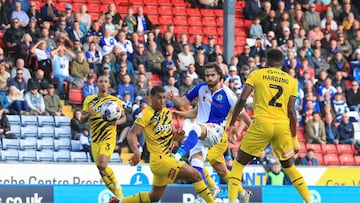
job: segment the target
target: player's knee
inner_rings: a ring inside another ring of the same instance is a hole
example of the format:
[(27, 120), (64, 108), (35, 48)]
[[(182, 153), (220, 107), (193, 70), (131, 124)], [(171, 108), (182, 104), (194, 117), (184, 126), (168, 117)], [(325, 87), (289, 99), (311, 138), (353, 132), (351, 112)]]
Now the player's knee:
[(202, 132), (201, 134), (202, 131), (201, 126), (196, 124), (194, 126), (193, 124), (191, 131), (194, 131), (197, 135), (200, 139)]
[(281, 164), (283, 168), (288, 168), (292, 166), (293, 164), (294, 166), (294, 162), (293, 158), (291, 158), (289, 159), (284, 161), (280, 161)]
[(101, 162), (99, 162), (99, 164), (97, 166), (100, 172), (104, 171), (106, 169), (107, 165), (107, 163)]

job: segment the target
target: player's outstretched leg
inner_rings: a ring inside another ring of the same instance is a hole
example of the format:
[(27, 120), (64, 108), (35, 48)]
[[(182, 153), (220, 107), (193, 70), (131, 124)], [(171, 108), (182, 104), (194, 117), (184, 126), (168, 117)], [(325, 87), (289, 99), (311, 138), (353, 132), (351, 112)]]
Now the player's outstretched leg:
[(123, 197), (122, 190), (121, 186), (118, 183), (114, 173), (111, 167), (107, 166), (104, 170), (100, 170), (101, 172), (102, 178), (105, 184), (112, 193), (119, 199)]
[(297, 190), (298, 192), (306, 203), (310, 203), (312, 202), (312, 198), (307, 185), (303, 177), (293, 163), (292, 158), (291, 160), (292, 164), (287, 161), (283, 161), (281, 162), (285, 173), (288, 175), (292, 183)]
[(190, 131), (188, 136), (184, 142), (180, 147), (177, 152), (174, 156), (177, 161), (178, 161), (184, 156), (195, 146), (198, 141), (200, 136), (201, 136), (201, 127), (198, 125), (194, 125), (192, 130)]
[(221, 190), (219, 187), (212, 178), (211, 178), (209, 173), (207, 169), (204, 166), (203, 171), (205, 176), (206, 182), (210, 190), (213, 197), (216, 198), (219, 194)]

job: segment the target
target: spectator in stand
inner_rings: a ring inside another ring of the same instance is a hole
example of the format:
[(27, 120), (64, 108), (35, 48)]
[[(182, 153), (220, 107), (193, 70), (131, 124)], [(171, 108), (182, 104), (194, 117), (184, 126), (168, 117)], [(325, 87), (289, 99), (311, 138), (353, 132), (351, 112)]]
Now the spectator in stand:
[(108, 6), (108, 10), (109, 11), (105, 12), (105, 16), (108, 15), (109, 15), (110, 18), (111, 16), (112, 22), (115, 26), (115, 30), (121, 30), (123, 21), (122, 22), (122, 18), (121, 15), (117, 12), (116, 7), (117, 6), (113, 3), (110, 3)]
[(11, 9), (9, 4), (10, 4), (8, 0), (3, 0), (5, 1), (0, 1), (0, 30), (4, 30), (10, 27), (10, 18), (12, 9)]
[(338, 128), (339, 138), (338, 136), (339, 144), (351, 144), (351, 145), (355, 144), (354, 134), (355, 134), (354, 128), (352, 122), (351, 123), (347, 113), (343, 113), (341, 117), (341, 120), (339, 125)]
[(29, 92), (26, 93), (24, 98), (27, 103), (31, 114), (36, 115), (49, 115), (49, 113), (45, 111), (45, 105), (43, 97), (38, 91), (39, 88), (37, 84), (32, 84), (30, 87)]
[(195, 62), (196, 72), (198, 74), (199, 78), (200, 81), (204, 81), (205, 79), (205, 75), (204, 71), (206, 62), (206, 58), (205, 54), (201, 53), (203, 54), (200, 54), (196, 55), (195, 59), (196, 63)]
[(314, 3), (310, 3), (310, 8), (309, 10), (305, 12), (306, 19), (309, 25), (309, 27), (319, 26), (320, 28), (320, 21), (321, 23), (319, 12), (316, 11), (315, 5)]
[(91, 24), (91, 17), (89, 13), (87, 12), (87, 8), (86, 4), (82, 4), (80, 7), (80, 10), (78, 14), (79, 16), (79, 20), (81, 24), (85, 25), (87, 31), (88, 29), (89, 31)]
[(149, 62), (150, 67), (147, 68), (151, 70), (150, 71), (151, 73), (160, 74), (161, 72), (161, 64), (165, 59), (161, 52), (157, 50), (157, 47), (156, 42), (150, 42), (149, 46), (149, 50), (148, 54)]
[(326, 92), (323, 94), (323, 98), (320, 102), (320, 108), (322, 113), (324, 113), (325, 104), (326, 105), (331, 105), (332, 107), (332, 97), (330, 93), (331, 92)]
[(87, 77), (90, 72), (89, 65), (87, 61), (86, 60), (84, 51), (80, 51), (77, 53), (77, 57), (72, 61), (71, 66), (71, 75), (70, 75), (73, 79), (82, 81), (84, 83), (87, 79)]
[[(164, 88), (166, 92), (166, 94), (170, 93), (171, 91), (173, 95), (178, 97), (179, 96), (180, 96), (179, 90), (175, 85), (177, 81), (176, 80), (174, 76), (171, 76), (168, 78), (167, 85), (164, 86)], [(167, 99), (166, 102), (166, 107), (169, 108), (174, 108), (176, 107), (174, 103), (171, 100)]]
[(183, 81), (180, 85), (178, 89), (179, 89), (179, 95), (182, 96), (189, 92), (194, 86), (194, 84), (198, 84), (197, 83), (193, 83), (193, 81), (191, 77), (187, 75), (188, 76), (185, 76)]
[(135, 15), (136, 19), (135, 31), (139, 33), (143, 34), (147, 31), (151, 31), (153, 27), (153, 25), (152, 23), (146, 14), (144, 14), (143, 7), (139, 6), (141, 7), (138, 7), (137, 12)]
[(28, 88), (30, 91), (30, 86), (35, 85), (37, 85), (38, 89), (38, 92), (43, 96), (47, 94), (47, 88), (49, 84), (49, 80), (48, 82), (44, 77), (44, 71), (40, 69), (38, 69), (35, 73), (34, 77), (28, 80)]
[(255, 17), (254, 21), (253, 22), (250, 27), (249, 36), (249, 37), (254, 39), (259, 38), (261, 38), (263, 36), (263, 32), (262, 27), (260, 24), (260, 17)]
[(332, 100), (335, 95), (336, 91), (337, 92), (336, 88), (332, 85), (332, 79), (329, 77), (328, 76), (325, 80), (325, 81), (324, 85), (321, 85), (318, 89), (318, 97), (320, 101), (324, 100), (324, 96), (326, 92), (330, 93), (330, 99)]
[(247, 43), (246, 45), (245, 43), (243, 51), (238, 57), (239, 61), (239, 65), (240, 67), (246, 64), (247, 64), (248, 60), (250, 56), (250, 47)]
[(262, 12), (262, 6), (260, 0), (248, 0), (246, 3), (246, 5), (243, 12), (244, 12), (245, 19), (252, 20), (259, 14)]
[(349, 107), (348, 107), (346, 102), (342, 93), (338, 92), (337, 92), (333, 100), (333, 106), (336, 116), (336, 121), (339, 122), (341, 121), (342, 117), (343, 114), (349, 112)]
[(337, 45), (339, 49), (339, 52), (341, 52), (345, 58), (350, 59), (353, 52), (351, 45), (348, 40), (349, 39), (345, 39), (345, 35), (342, 33), (341, 32), (338, 36)]
[(126, 38), (126, 33), (123, 31), (119, 31), (118, 35), (117, 33), (118, 40), (117, 38), (118, 42), (117, 45), (119, 45), (121, 49), (121, 51), (122, 51), (126, 52), (128, 56), (131, 56), (134, 52), (133, 46), (131, 41), (127, 39)]
[(101, 29), (104, 33), (106, 29), (109, 30), (111, 36), (114, 37), (117, 35), (118, 31), (116, 28), (116, 27), (112, 21), (112, 17), (111, 14), (105, 14), (105, 21), (102, 25), (102, 29)]
[(45, 75), (45, 78), (49, 81), (51, 81), (51, 69), (52, 63), (50, 59), (50, 49), (48, 49), (47, 44), (45, 40), (39, 40), (31, 49), (31, 53), (36, 56), (36, 59), (38, 64), (38, 68), (43, 70)]
[(75, 56), (73, 53), (64, 46), (59, 46), (59, 47), (51, 52), (52, 63), (53, 77), (54, 80), (57, 81), (57, 92), (61, 99), (65, 98), (65, 95), (63, 89), (63, 85), (62, 85), (66, 80), (66, 82), (70, 82), (72, 81), (72, 77), (70, 75), (70, 70), (69, 65), (70, 67), (70, 62)]
[(169, 65), (166, 69), (166, 71), (162, 78), (162, 82), (163, 86), (166, 85), (168, 85), (168, 80), (170, 77), (174, 77), (176, 80), (176, 85), (174, 86), (179, 87), (179, 83), (181, 82), (181, 77), (179, 73), (177, 71), (176, 66), (172, 65)]
[(271, 171), (268, 172), (267, 175), (266, 185), (278, 186), (281, 185), (291, 185), (291, 182), (289, 178), (283, 171), (280, 162), (276, 162), (272, 164)]
[(199, 34), (196, 34), (194, 38), (194, 43), (192, 44), (193, 52), (196, 53), (197, 53), (197, 50), (201, 48), (199, 47), (202, 47), (204, 49), (206, 53), (210, 54), (207, 46), (203, 41), (203, 36)]
[[(171, 37), (171, 33), (167, 31), (164, 34), (164, 35), (160, 42), (161, 46), (161, 49), (164, 51), (168, 51), (167, 48), (170, 44), (173, 47), (174, 51), (176, 54), (176, 55), (181, 52), (181, 48), (179, 44), (175, 41), (173, 41)], [(196, 49), (195, 45), (194, 47), (193, 45), (194, 49)]]
[(313, 111), (312, 114), (312, 119), (309, 120), (306, 124), (306, 142), (308, 143), (325, 144), (326, 142), (326, 135), (324, 122), (321, 120), (321, 116), (319, 112), (317, 111)]
[(310, 148), (308, 150), (307, 148), (306, 156), (302, 158), (303, 165), (308, 166), (318, 166), (319, 164), (317, 159), (314, 155), (314, 149)]
[(271, 168), (270, 161), (266, 155), (265, 149), (264, 152), (263, 150), (259, 157), (255, 157), (250, 163), (252, 165), (261, 165), (263, 166), (265, 171), (267, 172), (271, 171)]
[(181, 73), (185, 73), (187, 71), (187, 67), (191, 64), (195, 64), (195, 59), (194, 61), (193, 53), (192, 53), (188, 44), (184, 44), (186, 45), (183, 45), (183, 51), (177, 55), (179, 60), (178, 62), (179, 64), (179, 70)]
[(256, 38), (255, 44), (254, 45), (250, 47), (250, 56), (255, 57), (253, 56), (257, 55), (261, 58), (264, 58), (265, 56), (265, 51), (266, 51), (263, 45), (262, 39), (260, 38)]
[(108, 29), (106, 29), (105, 28), (103, 37), (100, 39), (100, 43), (99, 43), (102, 50), (102, 54), (103, 56), (108, 54), (111, 53), (113, 48), (117, 42), (113, 36), (111, 36), (111, 31)]
[(24, 99), (24, 91), (19, 90), (18, 88), (12, 85), (10, 86), (9, 87), (9, 93), (7, 97), (9, 104), (9, 114), (20, 115), (28, 115), (29, 113), (29, 109), (27, 103)]
[(124, 20), (124, 25), (125, 23), (128, 27), (128, 31), (129, 33), (133, 33), (135, 31), (136, 19), (135, 14), (134, 16), (134, 11), (133, 7), (129, 6), (128, 8), (128, 12), (127, 15)]
[(27, 26), (29, 22), (29, 18), (25, 11), (22, 10), (21, 4), (20, 2), (16, 2), (15, 4), (15, 8), (12, 13), (11, 17), (12, 21), (14, 19), (18, 19), (19, 21), (20, 26), (24, 28), (25, 27)]
[(230, 66), (229, 71), (229, 73), (230, 74), (226, 75), (225, 80), (225, 84), (228, 84), (230, 79), (233, 79), (235, 84), (235, 89), (240, 89), (242, 85), (240, 76), (239, 75), (237, 72), (237, 70), (236, 66)]
[(31, 23), (31, 21), (35, 22), (35, 25), (39, 26), (42, 22), (42, 17), (40, 12), (36, 9), (36, 5), (35, 2), (31, 2), (31, 4), (29, 10), (28, 9), (27, 14), (30, 20)]
[(86, 36), (86, 32), (85, 32), (82, 30), (81, 29), (80, 22), (78, 21), (74, 21), (72, 24), (71, 28), (69, 29), (68, 34), (70, 39), (75, 42), (76, 41), (81, 41), (81, 42), (85, 40)]
[(20, 25), (20, 22), (18, 18), (15, 18), (11, 20), (11, 27), (5, 30), (4, 37), (3, 35), (3, 40), (6, 50), (9, 54), (14, 54), (15, 51), (16, 53), (17, 47), (21, 44), (21, 40), (23, 36), (25, 33), (23, 29)]
[(350, 110), (360, 112), (360, 93), (359, 84), (355, 79), (353, 82), (352, 80), (351, 88), (346, 91), (345, 94), (347, 105), (348, 105)]
[(139, 73), (138, 76), (137, 80), (135, 80), (136, 82), (134, 86), (134, 87), (136, 94), (136, 95), (141, 96), (144, 98), (147, 98), (149, 95), (149, 82), (147, 82), (146, 74), (144, 73)]
[(313, 68), (315, 71), (315, 76), (318, 77), (320, 73), (321, 70), (323, 70), (327, 71), (329, 69), (329, 65), (325, 58), (324, 59), (321, 55), (321, 50), (319, 49), (314, 49), (314, 53), (312, 57), (311, 58), (313, 66), (314, 64)]
[(23, 61), (25, 66), (30, 69), (35, 69), (32, 67), (32, 56), (31, 51), (30, 51), (33, 45), (31, 35), (27, 33), (25, 33), (21, 40), (21, 42), (18, 47), (17, 50), (16, 58), (21, 58)]
[(23, 79), (26, 81), (29, 81), (27, 80), (31, 79), (31, 75), (28, 69), (24, 67), (25, 63), (24, 65), (24, 60), (22, 58), (18, 58), (16, 61), (16, 66), (14, 66), (11, 70), (11, 78), (12, 78), (16, 77), (17, 73), (17, 71), (18, 69), (22, 71), (23, 75)]
[(332, 18), (334, 18), (334, 16), (333, 12), (329, 11), (325, 14), (327, 15), (321, 20), (320, 25), (322, 29), (325, 29), (326, 24), (329, 24), (330, 25), (330, 29), (334, 31), (336, 31), (338, 28), (336, 21)]
[(101, 65), (103, 56), (101, 52), (97, 47), (96, 43), (93, 40), (89, 45), (89, 50), (85, 53), (87, 61), (89, 64), (89, 66), (90, 70), (95, 72), (98, 73), (101, 68)]
[(350, 39), (350, 43), (352, 47), (352, 50), (356, 50), (360, 45), (360, 29), (356, 29), (358, 30), (355, 30), (355, 34), (354, 38)]
[(345, 79), (348, 75), (348, 71), (350, 68), (350, 66), (348, 62), (341, 52), (339, 52), (333, 57), (332, 58), (329, 63), (330, 66), (329, 71), (328, 71), (330, 75), (336, 75), (334, 74), (338, 71), (341, 71), (342, 74)]
[(146, 68), (147, 71), (151, 71), (149, 70), (151, 66), (150, 67), (150, 62), (149, 57), (146, 51), (145, 50), (145, 46), (142, 42), (140, 45), (139, 43), (138, 49), (134, 54), (132, 58), (132, 62), (134, 66), (135, 67), (136, 67), (140, 64), (144, 64)]
[(5, 65), (2, 63), (0, 63), (0, 91), (5, 92), (9, 91), (8, 90), (8, 80), (11, 78), (9, 73), (6, 69)]
[(312, 46), (314, 46), (316, 41), (319, 40), (320, 40), (324, 37), (324, 33), (321, 30), (320, 26), (318, 25), (314, 26), (313, 26), (311, 30), (308, 33), (307, 38)]
[(23, 69), (19, 69), (15, 71), (17, 72), (16, 73), (15, 77), (11, 78), (8, 82), (8, 86), (10, 87), (11, 86), (15, 86), (18, 90), (23, 92), (24, 94), (27, 90), (27, 81), (24, 80), (23, 73)]
[(71, 125), (70, 123), (71, 128), (72, 138), (70, 139), (75, 140), (79, 140), (80, 138), (80, 134), (82, 134), (84, 129), (85, 129), (89, 126), (88, 125), (87, 123), (81, 123), (80, 118), (81, 120), (82, 113), (80, 109), (76, 108), (73, 113), (73, 118), (71, 120)]
[(46, 0), (46, 1), (45, 5), (41, 7), (41, 16), (42, 20), (47, 21), (49, 21), (56, 24), (59, 18), (59, 14), (58, 10), (53, 3), (53, 0)]
[(50, 84), (48, 87), (48, 94), (44, 96), (45, 110), (47, 112), (51, 115), (54, 116), (62, 116), (62, 105), (60, 99), (60, 97), (56, 94), (55, 93), (54, 85)]
[(98, 92), (98, 88), (95, 81), (94, 82), (94, 77), (93, 73), (89, 73), (87, 76), (87, 80), (84, 84), (83, 88), (82, 89), (83, 98), (85, 98), (90, 95), (95, 94), (99, 93)]
[(120, 83), (117, 87), (116, 95), (120, 98), (123, 99), (126, 92), (128, 92), (130, 95), (130, 101), (134, 101), (135, 99), (135, 89), (133, 85), (131, 83), (130, 85), (131, 79), (130, 75), (126, 74), (125, 74), (123, 78), (123, 83)]
[(88, 128), (84, 128), (82, 131), (81, 135), (80, 133), (80, 139), (79, 137), (80, 143), (81, 152), (82, 151), (90, 155), (90, 158), (91, 162), (94, 162), (93, 155), (92, 156), (91, 146), (90, 142), (91, 138), (90, 132)]
[(1, 113), (0, 116), (0, 140), (5, 139), (17, 139), (17, 136), (13, 133), (11, 133), (11, 126), (7, 117), (5, 113)]
[(339, 138), (338, 128), (335, 123), (333, 115), (330, 113), (326, 113), (324, 116), (325, 125), (326, 135), (326, 144), (338, 144), (339, 142), (338, 138)]

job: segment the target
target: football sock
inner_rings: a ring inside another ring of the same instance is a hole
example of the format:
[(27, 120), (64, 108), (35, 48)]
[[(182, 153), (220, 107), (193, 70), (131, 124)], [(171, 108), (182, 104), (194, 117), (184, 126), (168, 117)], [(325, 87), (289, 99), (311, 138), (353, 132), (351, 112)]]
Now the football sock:
[(206, 179), (203, 168), (197, 166), (193, 166), (193, 168), (194, 168), (198, 171), (199, 171), (202, 176), (202, 178), (206, 184)]
[(117, 180), (113, 171), (111, 168), (112, 167), (107, 166), (104, 171), (103, 170), (104, 176), (102, 178), (104, 182), (110, 191), (119, 199), (121, 199), (123, 197), (121, 185), (117, 185)]
[(297, 190), (301, 196), (305, 201), (306, 202), (311, 202), (312, 200), (312, 198), (306, 183), (303, 177), (295, 166), (296, 165), (292, 165), (292, 166), (288, 168), (284, 168), (285, 173), (287, 174), (292, 182), (292, 183)]
[(233, 163), (233, 166), (229, 176), (228, 187), (228, 196), (229, 202), (233, 201), (234, 202), (236, 201), (238, 194), (244, 194), (245, 191), (241, 184), (241, 181), (243, 170), (245, 166), (235, 160)]
[[(188, 136), (184, 142), (178, 150), (176, 154), (177, 154), (181, 156), (182, 157), (186, 155), (196, 144), (198, 141), (200, 135), (197, 134), (195, 130), (191, 130)], [(176, 157), (178, 155), (175, 155), (175, 156)]]
[(211, 177), (207, 169), (205, 168), (203, 168), (203, 170), (205, 177), (206, 182), (209, 188), (214, 188), (216, 184), (215, 183), (213, 179)]
[(194, 183), (193, 182), (193, 186), (195, 190), (205, 201), (205, 202), (210, 203), (215, 203), (215, 201), (211, 194), (210, 190), (209, 189), (206, 185), (204, 181), (202, 180), (199, 181)]
[(138, 193), (134, 195), (127, 197), (123, 199), (122, 199), (121, 203), (136, 203), (134, 202), (141, 203), (151, 203), (150, 197), (150, 193), (148, 192), (142, 192)]

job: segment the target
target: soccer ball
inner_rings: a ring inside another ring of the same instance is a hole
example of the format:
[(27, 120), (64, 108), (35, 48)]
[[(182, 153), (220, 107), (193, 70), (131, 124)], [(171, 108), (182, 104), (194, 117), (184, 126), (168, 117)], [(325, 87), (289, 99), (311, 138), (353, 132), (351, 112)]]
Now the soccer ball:
[(105, 120), (110, 122), (118, 120), (121, 116), (122, 113), (121, 110), (120, 106), (114, 101), (106, 101), (101, 107), (100, 114), (101, 112), (101, 117)]

